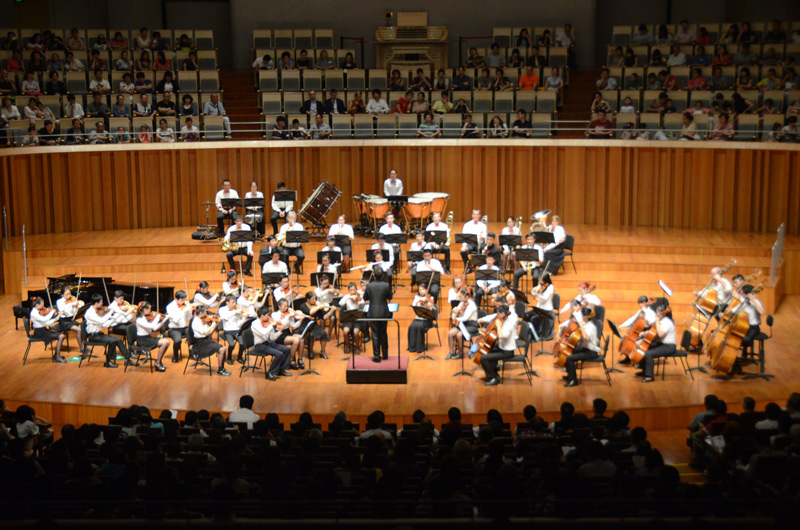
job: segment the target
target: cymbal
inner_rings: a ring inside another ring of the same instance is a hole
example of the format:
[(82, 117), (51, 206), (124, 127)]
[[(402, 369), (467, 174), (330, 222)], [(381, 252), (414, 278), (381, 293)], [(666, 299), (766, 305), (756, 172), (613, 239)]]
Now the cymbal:
[(550, 214), (552, 210), (550, 209), (546, 209), (537, 212), (533, 214), (530, 218), (530, 220), (539, 220), (545, 218)]
[(209, 206), (215, 204), (214, 202), (210, 201), (207, 201), (199, 203), (204, 206)]

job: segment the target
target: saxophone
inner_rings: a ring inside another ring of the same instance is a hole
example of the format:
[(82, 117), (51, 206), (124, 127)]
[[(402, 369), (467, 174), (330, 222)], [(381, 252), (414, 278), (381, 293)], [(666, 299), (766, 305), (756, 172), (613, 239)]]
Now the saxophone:
[(452, 227), (454, 219), (454, 215), (453, 211), (449, 211), (446, 219), (446, 223), (447, 229), (446, 228), (447, 236), (447, 240), (446, 244), (449, 248), (451, 244), (451, 239)]

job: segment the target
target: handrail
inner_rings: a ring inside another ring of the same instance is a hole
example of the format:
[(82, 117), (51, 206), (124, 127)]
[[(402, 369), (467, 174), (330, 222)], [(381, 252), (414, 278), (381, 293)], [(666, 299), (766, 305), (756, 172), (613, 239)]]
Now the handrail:
[(783, 256), (785, 233), (785, 223), (781, 223), (777, 230), (776, 240), (771, 249), (770, 283), (770, 286), (774, 287), (777, 281), (777, 275)]

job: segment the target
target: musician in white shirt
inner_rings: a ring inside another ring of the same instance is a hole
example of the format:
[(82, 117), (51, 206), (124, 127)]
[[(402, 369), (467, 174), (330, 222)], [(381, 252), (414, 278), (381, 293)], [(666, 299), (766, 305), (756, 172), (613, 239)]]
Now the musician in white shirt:
[[(484, 296), (488, 296), (496, 291), (500, 284), (500, 278), (492, 280), (477, 280), (477, 286), (475, 294), (475, 301), (478, 306), (480, 306)], [(477, 270), (501, 271), (495, 264), (495, 258), (491, 255), (487, 255), (485, 264), (480, 266)]]
[(152, 307), (149, 302), (142, 302), (139, 306), (138, 310), (135, 316), (135, 324), (137, 332), (136, 344), (141, 347), (150, 350), (158, 348), (157, 359), (155, 363), (155, 369), (159, 372), (163, 372), (167, 369), (163, 364), (163, 358), (169, 346), (169, 340), (162, 337), (154, 338), (151, 334), (161, 329), (168, 319), (165, 315), (157, 314), (153, 315)]
[(472, 234), (477, 236), (477, 246), (472, 243), (462, 243), (461, 251), (461, 255), (466, 271), (470, 271), (469, 262), (469, 254), (474, 253), (478, 250), (485, 241), (488, 230), (486, 224), (481, 221), (481, 211), (478, 209), (472, 209), (472, 220), (465, 223), (462, 230), (463, 234)]
[[(424, 233), (422, 232), (416, 232), (415, 236), (415, 240), (411, 243), (407, 252), (409, 253), (414, 252), (421, 252), (426, 248), (431, 248), (430, 244), (425, 242)], [(411, 284), (412, 286), (416, 284), (416, 265), (420, 260), (412, 261), (411, 257), (407, 254), (407, 258), (411, 277)]]
[(211, 295), (209, 283), (205, 281), (200, 282), (193, 298), (193, 303), (204, 306), (210, 309), (215, 308), (219, 306), (219, 294), (217, 293)]
[(643, 366), (643, 370), (635, 375), (639, 376), (643, 376), (642, 382), (648, 383), (654, 381), (653, 377), (655, 360), (657, 358), (674, 354), (676, 350), (676, 333), (674, 323), (664, 306), (658, 306), (655, 311), (656, 315), (654, 324), (656, 333), (655, 343), (650, 345), (646, 352), (642, 362)]
[(383, 187), (384, 192), (384, 196), (388, 197), (391, 196), (402, 196), (403, 194), (404, 188), (402, 180), (397, 177), (397, 172), (395, 169), (391, 169), (389, 173), (389, 178), (385, 179)]
[(448, 293), (448, 301), (453, 307), (453, 303), (459, 300), (459, 295), (461, 290), (465, 288), (464, 284), (463, 279), (460, 275), (454, 275), (452, 279), (452, 285)]
[(239, 345), (239, 351), (236, 362), (243, 363), (243, 348), (241, 330), (246, 318), (244, 310), (236, 307), (236, 298), (233, 294), (225, 297), (225, 304), (221, 306), (218, 311), (219, 317), (223, 325), (223, 340), (228, 343), (227, 354), (227, 364), (233, 364), (233, 359), (232, 354), (238, 342)]
[(108, 307), (108, 312), (112, 314), (113, 318), (110, 332), (114, 334), (126, 336), (128, 325), (133, 322), (137, 310), (136, 306), (131, 305), (124, 300), (124, 292), (120, 290), (115, 290), (113, 300)]
[(73, 297), (70, 289), (66, 286), (62, 288), (62, 296), (56, 302), (57, 309), (60, 316), (59, 321), (59, 326), (58, 330), (65, 333), (71, 331), (75, 331), (78, 344), (78, 349), (81, 353), (84, 349), (83, 342), (83, 337), (80, 326), (75, 319), (78, 311), (84, 306), (84, 302)]
[[(645, 328), (648, 328), (654, 324), (656, 319), (656, 314), (650, 306), (650, 301), (648, 297), (643, 295), (638, 298), (637, 301), (640, 309), (617, 327), (621, 329), (630, 329), (640, 317), (644, 319), (645, 323)], [(621, 353), (621, 358), (617, 361), (621, 364), (630, 364), (631, 360), (626, 354)]]
[(266, 262), (262, 268), (262, 274), (273, 273), (280, 273), (288, 275), (289, 271), (288, 267), (285, 262), (281, 261), (282, 256), (279, 250), (274, 250), (272, 254), (271, 260)]
[(369, 271), (375, 268), (378, 268), (384, 271), (384, 276), (383, 281), (387, 282), (390, 285), (392, 285), (392, 281), (391, 262), (387, 262), (383, 260), (383, 255), (380, 249), (376, 249), (373, 255), (374, 261), (368, 264), (365, 270)]
[[(286, 299), (290, 302), (293, 302), (293, 300), (297, 295), (293, 290), (290, 285), (290, 280), (288, 276), (284, 276), (280, 281), (278, 287), (274, 289), (272, 293), (273, 297), (274, 304), (278, 304), (281, 300)], [(272, 319), (275, 319), (274, 315)]]
[(761, 317), (764, 313), (764, 308), (762, 302), (755, 297), (753, 285), (747, 284), (741, 287), (742, 309), (747, 315), (749, 328), (742, 340), (741, 345), (745, 351), (752, 346), (756, 336), (760, 334), (760, 329)]
[(259, 299), (254, 287), (247, 286), (241, 295), (236, 299), (236, 303), (246, 319), (249, 318), (257, 318), (257, 311), (265, 304), (261, 301), (267, 297), (262, 296), (262, 299)]
[[(379, 233), (384, 235), (401, 234), (404, 232), (399, 225), (395, 224), (395, 216), (393, 212), (388, 212), (385, 217), (386, 223), (379, 228)], [(400, 256), (400, 245), (393, 243), (392, 246), (394, 256)], [(397, 260), (393, 260), (393, 272), (397, 272), (396, 265), (397, 267)]]
[[(423, 249), (423, 260), (417, 264), (415, 268), (417, 273), (424, 272), (438, 272), (440, 276), (437, 280), (434, 275), (431, 279), (427, 292), (437, 301), (440, 292), (440, 288), (441, 274), (444, 274), (444, 270), (440, 261), (432, 257), (432, 252), (430, 248)], [(426, 281), (424, 285), (429, 285)]]
[(207, 308), (203, 306), (198, 306), (195, 312), (195, 316), (191, 320), (191, 329), (194, 339), (194, 344), (193, 349), (197, 359), (201, 360), (216, 354), (218, 362), (218, 369), (217, 374), (221, 376), (229, 376), (232, 374), (224, 367), (225, 359), (225, 346), (213, 341), (211, 337), (217, 328), (217, 321), (204, 322), (204, 318), (208, 317), (208, 312)]
[[(501, 235), (521, 235), (521, 230), (516, 226), (514, 217), (512, 216), (507, 217), (506, 224), (501, 231)], [(512, 254), (512, 248), (508, 245), (502, 245), (503, 261), (502, 259), (501, 268), (505, 271), (507, 267), (507, 262)]]
[[(366, 331), (368, 323), (356, 321), (357, 322), (342, 322), (340, 325), (345, 339), (344, 352), (349, 353), (353, 350), (353, 355), (359, 355), (362, 343), (360, 339)], [(358, 291), (355, 283), (351, 282), (348, 286), (348, 293), (341, 298), (339, 304), (343, 311), (363, 311), (365, 306), (365, 302), (362, 294)]]
[(288, 260), (285, 256), (283, 249), (278, 245), (278, 241), (272, 234), (266, 237), (267, 245), (261, 248), (259, 254), (259, 261), (258, 259), (259, 266), (263, 267), (264, 264), (271, 259), (274, 252), (279, 252), (281, 261), (282, 261), (288, 265)]
[(564, 228), (560, 222), (560, 216), (554, 215), (551, 220), (551, 223), (547, 230), (552, 233), (554, 238), (554, 242), (549, 244), (544, 247), (544, 262), (549, 263), (547, 272), (557, 271), (561, 266), (564, 257), (563, 252), (563, 245), (566, 240), (566, 233)]
[(187, 294), (184, 290), (180, 290), (175, 293), (175, 299), (166, 306), (165, 311), (170, 320), (168, 324), (168, 336), (173, 342), (173, 355), (172, 362), (179, 362), (181, 358), (181, 345), (184, 338), (187, 337), (189, 323), (191, 319), (191, 305), (186, 304)]
[(275, 323), (277, 329), (281, 331), (280, 335), (276, 338), (276, 343), (290, 347), (290, 361), (289, 370), (295, 370), (305, 367), (303, 360), (298, 358), (298, 352), (302, 346), (303, 342), (299, 334), (293, 334), (302, 324), (302, 319), (295, 318), (295, 311), (289, 309), (289, 301), (284, 298), (277, 302), (278, 310), (272, 313), (271, 317)]
[(711, 288), (716, 292), (716, 300), (717, 304), (714, 313), (718, 320), (720, 315), (727, 307), (731, 300), (733, 288), (730, 281), (723, 277), (723, 269), (720, 267), (713, 267), (710, 273), (712, 280), (705, 288), (700, 291), (694, 291), (695, 297), (704, 297)]
[(389, 267), (393, 267), (394, 261), (394, 250), (392, 246), (387, 244), (385, 240), (385, 235), (380, 232), (377, 236), (377, 242), (371, 246), (371, 250), (387, 250), (389, 255), (387, 260), (382, 260), (388, 263)]
[(449, 352), (445, 359), (461, 359), (463, 355), (463, 350), (464, 340), (467, 339), (463, 331), (466, 330), (470, 338), (478, 332), (478, 325), (477, 321), (478, 309), (476, 305), (469, 295), (468, 289), (461, 289), (457, 295), (459, 304), (451, 310), (451, 321), (452, 327), (448, 333), (448, 340)]
[[(271, 215), (271, 222), (273, 229), (273, 235), (279, 233), (278, 222), (279, 219), (286, 219), (288, 212), (292, 211), (293, 207), (293, 201), (277, 201), (274, 193), (271, 199), (272, 214)], [(286, 186), (284, 182), (279, 182), (277, 185), (277, 191), (286, 191)]]
[[(251, 232), (253, 228), (243, 222), (243, 217), (237, 214), (234, 219), (234, 224), (231, 225), (225, 234), (224, 241), (231, 245), (231, 249), (227, 250), (226, 255), (229, 267), (229, 270), (236, 270), (237, 268), (233, 258), (238, 255), (246, 256), (246, 262), (243, 268), (244, 275), (251, 276), (253, 275), (251, 271), (254, 253), (253, 252), (253, 241), (231, 243), (231, 234), (233, 231), (240, 232)], [(234, 250), (233, 245), (238, 245), (238, 248)]]
[(250, 328), (253, 334), (254, 342), (254, 346), (247, 355), (269, 356), (273, 357), (268, 371), (265, 377), (271, 381), (275, 381), (278, 376), (292, 376), (288, 371), (291, 360), (291, 348), (287, 346), (275, 343), (277, 339), (282, 333), (277, 328), (271, 318), (269, 309), (266, 307), (261, 307), (258, 311), (258, 317), (252, 324)]
[(121, 338), (107, 335), (103, 333), (103, 329), (109, 327), (114, 322), (114, 315), (107, 311), (102, 316), (98, 314), (98, 310), (102, 305), (103, 299), (100, 294), (94, 293), (91, 299), (91, 305), (84, 314), (84, 318), (87, 334), (87, 339), (91, 339), (92, 342), (101, 342), (107, 345), (106, 352), (106, 360), (103, 367), (112, 368), (116, 368), (116, 349), (119, 348), (120, 352), (126, 360), (126, 364), (135, 366), (136, 364), (130, 360), (130, 353)]
[(526, 244), (522, 245), (521, 249), (532, 249), (537, 251), (536, 253), (538, 257), (536, 261), (529, 262), (527, 261), (520, 261), (516, 256), (516, 251), (513, 250), (518, 267), (514, 272), (512, 285), (514, 289), (518, 289), (519, 282), (521, 278), (527, 275), (529, 270), (534, 278), (534, 279), (538, 277), (536, 272), (541, 265), (544, 255), (542, 247), (535, 243), (535, 237), (533, 233), (526, 234)]
[(599, 339), (596, 324), (588, 318), (593, 314), (593, 309), (586, 307), (582, 308), (576, 308), (573, 317), (578, 324), (581, 332), (581, 343), (573, 349), (573, 353), (566, 358), (566, 369), (567, 375), (562, 377), (566, 380), (565, 387), (573, 387), (579, 384), (577, 377), (575, 362), (589, 360), (596, 358), (599, 354), (600, 350)]
[[(259, 237), (264, 235), (265, 228), (264, 209), (263, 207), (249, 206), (245, 208), (248, 215), (252, 215), (254, 220)], [(256, 181), (252, 181), (250, 184), (250, 191), (247, 192), (244, 197), (246, 199), (264, 199), (264, 193), (258, 190), (258, 185)], [(258, 216), (260, 213), (260, 220), (258, 220)]]
[(54, 353), (52, 358), (53, 362), (60, 363), (66, 363), (66, 359), (61, 355), (62, 345), (65, 338), (65, 334), (49, 328), (58, 324), (59, 316), (57, 312), (52, 308), (45, 310), (44, 298), (38, 297), (33, 300), (32, 307), (29, 318), (34, 337), (45, 340), (47, 345), (52, 342), (56, 342)]
[[(427, 225), (424, 232), (434, 232), (439, 231), (447, 233), (448, 229), (447, 225), (441, 221), (441, 212), (432, 212), (432, 222)], [(442, 244), (432, 242), (431, 244), (432, 248), (438, 252), (441, 252), (444, 256), (444, 266), (446, 275), (450, 275), (450, 250), (446, 243)]]
[(525, 313), (524, 319), (532, 324), (536, 333), (537, 338), (546, 337), (550, 336), (555, 326), (555, 319), (556, 315), (554, 309), (553, 298), (555, 294), (555, 289), (551, 279), (550, 275), (545, 273), (540, 277), (539, 282), (531, 291), (531, 294), (536, 301), (536, 308), (549, 314), (552, 318), (548, 318), (533, 310), (529, 311)]
[(236, 212), (236, 207), (224, 208), (222, 204), (222, 199), (238, 199), (239, 197), (238, 192), (231, 188), (230, 180), (224, 179), (222, 183), (223, 188), (219, 191), (217, 193), (215, 197), (215, 204), (218, 210), (217, 217), (217, 232), (220, 238), (225, 233), (224, 224), (224, 219), (233, 219)]
[(287, 223), (281, 227), (278, 239), (284, 241), (283, 245), (288, 262), (288, 256), (296, 256), (295, 268), (295, 272), (299, 274), (300, 267), (301, 267), (305, 257), (304, 251), (301, 243), (292, 243), (286, 242), (287, 232), (294, 231), (304, 231), (303, 227), (300, 223), (296, 222), (296, 214), (293, 210), (286, 214)]
[(339, 296), (339, 294), (331, 283), (327, 277), (322, 277), (319, 282), (319, 286), (315, 288), (314, 292), (316, 296), (319, 305), (326, 307), (327, 310), (322, 318), (326, 325), (325, 329), (329, 336), (333, 336), (334, 330), (337, 324), (336, 307), (334, 304), (334, 297)]
[(316, 272), (319, 273), (327, 273), (333, 275), (333, 281), (335, 284), (338, 272), (337, 264), (331, 264), (330, 260), (330, 256), (326, 253), (321, 256), (321, 264), (318, 265)]
[[(222, 292), (224, 295), (233, 294), (239, 294), (241, 285), (238, 280), (238, 273), (232, 269), (227, 272), (226, 276), (226, 280), (222, 284)], [(220, 300), (220, 304), (224, 303), (224, 300)]]
[(347, 244), (341, 247), (342, 259), (342, 272), (349, 272), (352, 254), (352, 242), (355, 238), (353, 227), (346, 223), (346, 218), (344, 214), (337, 216), (337, 223), (331, 226), (328, 233), (328, 237), (335, 236), (348, 236)]
[[(496, 313), (479, 319), (479, 322), (490, 322), (487, 327), (492, 326), (496, 331), (497, 339), (491, 352), (482, 355), (481, 360), (481, 364), (487, 377), (486, 386), (493, 386), (501, 384), (501, 380), (497, 371), (498, 362), (513, 357), (516, 347), (518, 317), (515, 313), (511, 312), (508, 306), (501, 305), (496, 308)], [(497, 319), (496, 323), (493, 319)]]

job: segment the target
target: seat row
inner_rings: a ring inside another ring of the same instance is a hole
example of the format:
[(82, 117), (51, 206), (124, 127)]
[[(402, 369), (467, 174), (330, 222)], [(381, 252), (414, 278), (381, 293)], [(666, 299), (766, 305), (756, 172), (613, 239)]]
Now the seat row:
[[(214, 93), (221, 91), (220, 77), (218, 71), (202, 71), (200, 72), (176, 72), (174, 79), (179, 89), (172, 91), (193, 93), (197, 92)], [(80, 72), (66, 72), (64, 79), (65, 89), (68, 94), (84, 95), (90, 93), (90, 84), (95, 78), (94, 73)], [(164, 77), (165, 73), (146, 71), (141, 79), (137, 75), (141, 72), (132, 73), (130, 82), (135, 84), (137, 80), (143, 79), (151, 83), (154, 91), (159, 83)], [(110, 84), (112, 92), (118, 91), (125, 80), (125, 76), (131, 74), (127, 72), (113, 72), (108, 80), (104, 77)]]
[[(655, 113), (637, 115), (633, 114), (617, 114), (615, 118), (616, 128), (615, 137), (620, 139), (624, 126), (630, 123), (634, 129), (645, 128), (650, 131), (663, 130), (668, 139), (678, 139), (683, 125), (683, 114), (666, 114), (662, 116)], [(743, 114), (737, 116), (735, 120), (735, 133), (731, 140), (738, 141), (766, 141), (777, 123), (780, 127), (785, 124), (785, 119), (783, 115), (766, 115), (762, 117), (751, 114)], [(714, 117), (707, 115), (693, 115), (693, 122), (697, 127), (697, 133), (702, 140), (709, 139), (714, 127)]]
[[(702, 27), (708, 32), (711, 43), (721, 42), (723, 38), (734, 24), (740, 30), (743, 24), (748, 24), (755, 37), (755, 42), (761, 42), (765, 39), (766, 33), (770, 31), (772, 22), (725, 22), (695, 23), (689, 24), (688, 29), (696, 34)], [(637, 45), (635, 38), (639, 33), (639, 24), (633, 25), (613, 25), (612, 30), (612, 37), (611, 42), (615, 45)], [(658, 35), (659, 27), (663, 25), (670, 35), (674, 35), (679, 28), (679, 24), (645, 24), (647, 31), (654, 37)], [(800, 21), (791, 21), (785, 30), (789, 39), (791, 34), (796, 31), (800, 31)]]
[[(24, 69), (32, 71), (52, 70), (61, 71), (75, 69), (66, 64), (67, 54), (72, 54), (74, 64), (83, 64), (82, 70), (92, 70), (93, 55), (95, 51), (103, 64), (98, 68), (106, 71), (119, 70), (218, 70), (217, 50), (202, 50), (189, 52), (167, 50), (162, 52), (118, 50), (104, 51), (87, 50), (66, 51), (53, 51), (39, 52), (35, 50), (26, 50), (21, 53)], [(9, 62), (15, 52), (8, 50), (0, 50), (0, 62), (3, 68), (9, 69)], [(43, 68), (34, 64), (32, 57), (35, 53), (42, 53)], [(194, 54), (196, 65), (190, 64), (190, 54)], [(129, 68), (119, 67), (123, 61), (131, 64)], [(53, 68), (54, 63), (64, 63), (58, 68)], [(150, 67), (138, 67), (149, 61)], [(163, 53), (163, 61), (158, 57)]]
[[(419, 125), (422, 121), (421, 117), (415, 114), (394, 114), (380, 115), (375, 118), (369, 115), (359, 114), (352, 117), (348, 115), (335, 115), (322, 118), (331, 126), (333, 139), (369, 139), (416, 138)], [(434, 122), (440, 128), (443, 138), (462, 138), (462, 128), (464, 124), (464, 115), (457, 113), (434, 116)], [(493, 119), (498, 116), (509, 130), (512, 123), (516, 118), (515, 114), (501, 113), (471, 113), (473, 122), (478, 128), (478, 138), (489, 137)], [(531, 138), (548, 138), (552, 136), (552, 115), (548, 113), (537, 113), (529, 116), (531, 123)], [(283, 116), (290, 131), (294, 120), (299, 120), (300, 126), (308, 130), (308, 116), (304, 114), (264, 115), (264, 137), (269, 139), (279, 116)]]
[[(639, 67), (616, 67), (606, 68), (609, 72), (609, 78), (613, 78), (619, 88), (626, 87), (633, 82), (632, 74), (636, 74), (638, 83), (643, 87), (647, 85), (651, 73), (658, 78), (660, 72), (665, 71), (676, 78), (681, 87), (686, 87), (695, 69), (699, 68), (706, 81), (710, 81), (716, 68), (720, 68), (722, 76), (727, 78), (732, 86), (738, 79), (741, 73), (746, 69), (754, 84), (769, 75), (770, 70), (774, 70), (776, 78), (781, 86), (783, 85), (783, 78), (791, 69), (797, 77), (797, 69), (793, 67), (785, 68), (777, 66), (740, 65), (742, 66), (686, 66), (680, 67), (676, 66), (670, 67), (661, 66)], [(800, 85), (800, 75), (790, 83)]]
[[(766, 63), (779, 63), (786, 57), (792, 57), (794, 62), (800, 59), (800, 43), (779, 43), (777, 44), (766, 44), (762, 47), (751, 46), (750, 53), (755, 56), (756, 61), (747, 61), (747, 63), (761, 62)], [(636, 46), (631, 48), (638, 66), (664, 66), (672, 51), (673, 45)], [(737, 55), (740, 51), (739, 45), (729, 45), (710, 46), (694, 45), (680, 45), (679, 48), (686, 58), (687, 65), (691, 63), (693, 57), (700, 51), (708, 65), (713, 65), (715, 54), (723, 51), (719, 49), (723, 46), (730, 56), (729, 60), (730, 64), (736, 63)], [(622, 56), (619, 55), (619, 46), (610, 45), (607, 49), (606, 60), (606, 67), (619, 66), (619, 62), (624, 56), (626, 50), (622, 49)], [(660, 61), (655, 60), (660, 56)], [(659, 63), (654, 65), (654, 61)]]
[[(70, 39), (75, 38), (82, 41), (82, 49), (93, 49), (98, 43), (99, 35), (105, 36), (109, 49), (118, 46), (112, 43), (117, 33), (121, 34), (123, 41), (127, 42), (127, 49), (138, 49), (136, 37), (140, 36), (141, 28), (126, 29), (122, 28), (72, 28), (68, 30), (56, 28), (16, 28), (2, 27), (0, 31), (0, 38), (6, 38), (11, 31), (16, 34), (23, 49), (31, 48), (36, 45), (37, 37), (47, 31), (53, 34), (63, 42), (63, 47), (70, 50)], [(160, 42), (165, 49), (176, 49), (180, 43), (180, 38), (185, 35), (189, 40), (191, 47), (201, 50), (215, 50), (213, 30), (173, 29), (160, 28), (148, 30), (147, 37), (151, 37), (158, 33)], [(64, 49), (59, 46), (52, 49)]]
[[(778, 91), (739, 90), (738, 94), (753, 107), (747, 112), (753, 112), (766, 104), (770, 100), (776, 112), (782, 114), (791, 107), (800, 104), (800, 90)], [(611, 112), (618, 112), (619, 108), (625, 104), (626, 98), (630, 98), (630, 103), (634, 108), (636, 112), (648, 112), (651, 103), (657, 100), (663, 91), (659, 90), (613, 90), (609, 91), (601, 91), (601, 96), (609, 104)], [(712, 107), (718, 95), (722, 95), (724, 102), (732, 102), (734, 90), (721, 90), (717, 91), (671, 91), (665, 92), (678, 113), (693, 107), (699, 103), (704, 110)]]
[(314, 48), (327, 49), (336, 47), (332, 29), (322, 28), (315, 29), (257, 29), (253, 31), (252, 44), (252, 49), (267, 48), (303, 48), (307, 49)]

